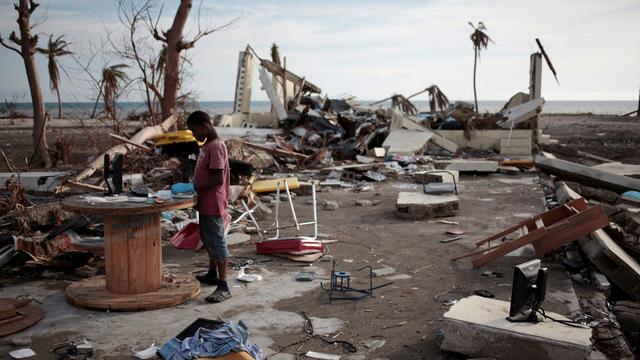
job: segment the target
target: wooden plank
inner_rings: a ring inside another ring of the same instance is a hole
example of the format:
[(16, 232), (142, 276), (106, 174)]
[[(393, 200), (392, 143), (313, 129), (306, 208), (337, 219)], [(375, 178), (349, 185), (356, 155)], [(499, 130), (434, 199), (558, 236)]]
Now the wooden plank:
[(149, 222), (147, 216), (137, 216), (128, 219), (124, 219), (127, 223), (127, 259), (122, 259), (128, 262), (127, 271), (128, 269), (128, 285), (127, 293), (142, 293), (158, 289), (148, 285), (146, 277), (147, 264), (146, 241), (146, 228)]
[(153, 150), (149, 147), (145, 145), (134, 142), (126, 138), (116, 134), (110, 133), (109, 135), (110, 137), (119, 141), (147, 151), (151, 151)]
[(484, 248), (480, 250), (465, 254), (451, 259), (453, 261), (455, 261), (468, 257), (485, 253), (486, 252), (499, 247), (503, 245), (504, 244), (499, 244), (497, 245), (489, 246), (488, 248)]
[(162, 233), (160, 215), (158, 214), (151, 217), (151, 222), (146, 229), (146, 244), (147, 258), (146, 262), (147, 266), (146, 273), (146, 281), (151, 284), (157, 289), (161, 286), (162, 282)]
[[(569, 217), (571, 213), (562, 207), (557, 207), (548, 211), (525, 220), (514, 226), (487, 238), (476, 242), (476, 246), (479, 246), (493, 240), (501, 238), (516, 231), (521, 227), (526, 226), (530, 232), (536, 229), (535, 223), (539, 218), (548, 226)], [(568, 203), (568, 205), (576, 208), (581, 211), (587, 209), (586, 201), (582, 198), (579, 198)]]
[(590, 186), (602, 188), (620, 193), (633, 190), (640, 191), (640, 179), (636, 179), (611, 173), (560, 159), (548, 159), (541, 156), (535, 156), (534, 160), (537, 167), (547, 173), (559, 176), (565, 180), (578, 182), (578, 183)]
[[(106, 285), (109, 291), (116, 293), (129, 293), (129, 268), (128, 229), (128, 224), (127, 220), (120, 217), (110, 217), (109, 224), (109, 228), (110, 238), (105, 237), (105, 258), (110, 259), (107, 263), (111, 264), (111, 271), (106, 271), (107, 277)], [(105, 221), (105, 229), (107, 226), (107, 221)]]
[[(177, 122), (177, 117), (173, 115), (166, 119), (159, 125), (145, 127), (133, 136), (129, 141), (141, 144), (147, 140), (162, 134), (174, 127)], [(119, 144), (109, 149), (95, 158), (84, 171), (83, 171), (74, 178), (75, 181), (80, 181), (91, 176), (95, 171), (103, 168), (104, 164), (104, 155), (107, 154), (111, 155), (118, 153), (125, 154), (129, 152), (131, 144)]]
[(0, 321), (0, 338), (19, 332), (37, 323), (43, 318), (44, 314), (42, 307), (31, 302), (31, 300), (27, 298), (23, 299), (0, 298), (0, 306), (4, 307), (12, 307), (18, 311), (16, 316), (6, 318)]
[(62, 199), (61, 206), (66, 210), (86, 214), (94, 214), (106, 216), (125, 216), (149, 214), (158, 214), (162, 212), (187, 208), (195, 206), (198, 202), (196, 197), (186, 199), (176, 198), (167, 201), (163, 203), (117, 202), (106, 202), (90, 203), (84, 198), (80, 196), (73, 196)]
[(272, 155), (289, 158), (294, 158), (300, 160), (307, 160), (310, 156), (303, 154), (295, 152), (267, 146), (252, 143), (244, 142), (245, 145), (255, 149), (264, 151)]
[(479, 257), (472, 262), (474, 267), (480, 267), (521, 247), (531, 243), (545, 234), (545, 229), (537, 229), (524, 236), (506, 243), (499, 247), (493, 250), (486, 254)]
[(496, 234), (482, 240), (477, 241), (474, 245), (479, 246), (491, 241), (501, 238), (514, 232), (520, 229), (524, 226), (529, 228), (529, 230), (533, 230), (534, 228), (528, 225), (533, 223), (533, 218), (525, 220), (516, 225)]
[(542, 256), (564, 244), (578, 239), (591, 233), (601, 228), (609, 225), (609, 219), (604, 209), (600, 206), (596, 206), (591, 208), (570, 217), (565, 220), (548, 227), (544, 235), (540, 238), (533, 242), (537, 254)]
[(84, 191), (95, 192), (103, 192), (107, 190), (103, 187), (84, 183), (71, 180), (69, 180), (64, 184), (68, 187)]

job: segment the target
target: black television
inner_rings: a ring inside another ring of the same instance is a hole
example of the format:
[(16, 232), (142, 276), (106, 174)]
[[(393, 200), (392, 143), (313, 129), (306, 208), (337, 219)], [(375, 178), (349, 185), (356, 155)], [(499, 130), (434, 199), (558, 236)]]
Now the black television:
[(537, 323), (539, 320), (537, 314), (539, 308), (545, 297), (548, 272), (548, 268), (542, 268), (540, 259), (537, 259), (514, 266), (514, 273), (512, 291), (508, 321), (515, 322), (528, 322)]

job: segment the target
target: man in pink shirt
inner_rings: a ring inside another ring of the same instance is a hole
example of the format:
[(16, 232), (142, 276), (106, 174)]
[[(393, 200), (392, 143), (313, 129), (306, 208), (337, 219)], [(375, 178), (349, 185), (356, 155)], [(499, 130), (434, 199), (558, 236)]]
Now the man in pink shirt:
[(209, 255), (210, 262), (208, 274), (196, 277), (201, 283), (217, 286), (214, 292), (206, 298), (206, 301), (217, 303), (232, 297), (226, 280), (229, 252), (227, 248), (225, 236), (225, 219), (229, 217), (227, 210), (230, 181), (228, 153), (223, 140), (219, 138), (207, 113), (200, 111), (195, 111), (187, 118), (187, 126), (197, 140), (205, 142), (198, 157), (193, 180), (193, 184), (198, 197), (197, 209), (199, 213), (200, 237)]

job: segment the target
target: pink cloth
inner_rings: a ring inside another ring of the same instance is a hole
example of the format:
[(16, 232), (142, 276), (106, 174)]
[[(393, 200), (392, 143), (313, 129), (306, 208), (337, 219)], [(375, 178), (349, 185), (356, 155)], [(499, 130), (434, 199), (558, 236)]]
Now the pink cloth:
[(216, 139), (205, 144), (202, 148), (198, 157), (193, 181), (195, 185), (212, 175), (211, 169), (218, 169), (223, 170), (223, 184), (209, 189), (197, 191), (198, 197), (198, 209), (201, 214), (206, 215), (221, 216), (225, 217), (228, 216), (226, 210), (228, 203), (228, 198), (230, 191), (230, 177), (228, 156), (227, 149), (224, 143), (221, 139)]

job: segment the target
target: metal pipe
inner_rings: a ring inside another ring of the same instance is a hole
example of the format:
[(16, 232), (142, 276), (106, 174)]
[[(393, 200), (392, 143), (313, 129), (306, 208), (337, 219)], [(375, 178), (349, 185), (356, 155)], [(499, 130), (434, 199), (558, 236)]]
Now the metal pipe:
[(285, 188), (287, 194), (288, 200), (292, 214), (295, 226), (298, 231), (300, 228), (297, 218), (289, 188), (287, 180), (285, 178), (284, 182)]

